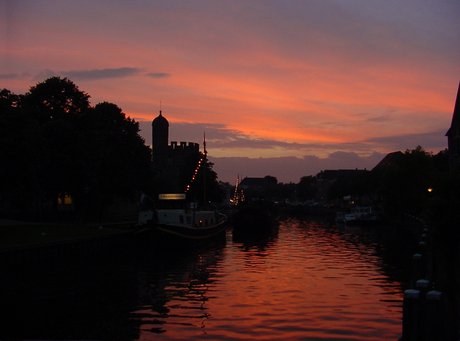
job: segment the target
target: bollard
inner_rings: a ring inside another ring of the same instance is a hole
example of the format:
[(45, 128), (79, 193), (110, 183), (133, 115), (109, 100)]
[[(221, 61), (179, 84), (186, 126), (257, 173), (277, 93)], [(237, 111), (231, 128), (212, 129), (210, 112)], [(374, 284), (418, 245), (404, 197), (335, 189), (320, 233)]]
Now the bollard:
[(442, 334), (442, 307), (441, 298), (442, 292), (433, 290), (427, 293), (426, 298), (426, 340), (439, 340), (443, 339)]
[(426, 279), (420, 279), (418, 280), (417, 280), (416, 284), (418, 288), (426, 289), (429, 288), (430, 284), (430, 281)]
[(413, 255), (413, 271), (411, 287), (414, 288), (415, 288), (415, 283), (416, 279), (422, 278), (423, 274), (422, 269), (422, 262), (423, 258), (421, 254), (417, 253)]
[(431, 283), (429, 280), (425, 279), (420, 279), (416, 281), (416, 290), (419, 290), (420, 292), (420, 299), (423, 300), (426, 298), (426, 295), (431, 288)]
[(419, 250), (422, 255), (426, 250), (426, 242), (422, 241), (420, 242), (419, 243)]
[(413, 289), (409, 289), (404, 292), (403, 309), (403, 336), (402, 340), (407, 341), (416, 341), (418, 337), (418, 333), (417, 328), (418, 328), (419, 308), (419, 299), (420, 291)]
[(421, 341), (426, 340), (427, 328), (426, 324), (427, 320), (427, 305), (426, 300), (427, 294), (431, 287), (431, 282), (426, 279), (421, 279), (416, 281), (416, 289), (419, 290), (419, 300), (418, 313), (417, 340)]
[(419, 241), (419, 251), (418, 253), (422, 255), (421, 264), (421, 268), (422, 274), (421, 278), (424, 278), (426, 274), (427, 268), (427, 246), (425, 242), (421, 241), (420, 243)]

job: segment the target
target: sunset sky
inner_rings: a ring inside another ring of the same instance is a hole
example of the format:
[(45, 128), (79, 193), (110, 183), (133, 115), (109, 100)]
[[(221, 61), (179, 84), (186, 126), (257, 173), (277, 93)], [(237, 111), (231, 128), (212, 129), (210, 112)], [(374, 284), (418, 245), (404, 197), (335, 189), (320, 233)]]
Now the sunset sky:
[(27, 92), (30, 87), (52, 76), (68, 77), (82, 90), (89, 94), (93, 105), (103, 101), (114, 102), (129, 116), (139, 121), (147, 145), (151, 143), (151, 122), (161, 110), (170, 123), (170, 140), (201, 142), (205, 131), (209, 155), (220, 180), (234, 183), (236, 176), (275, 176), (282, 182), (298, 182), (301, 176), (314, 174), (325, 169), (352, 168), (372, 168), (386, 153), (414, 148), (418, 145), (435, 153), (447, 147), (446, 131), (450, 126), (460, 75), (460, 2), (456, 0), (406, 1), (389, 0), (245, 1), (20, 1), (0, 0), (0, 86), (18, 94)]

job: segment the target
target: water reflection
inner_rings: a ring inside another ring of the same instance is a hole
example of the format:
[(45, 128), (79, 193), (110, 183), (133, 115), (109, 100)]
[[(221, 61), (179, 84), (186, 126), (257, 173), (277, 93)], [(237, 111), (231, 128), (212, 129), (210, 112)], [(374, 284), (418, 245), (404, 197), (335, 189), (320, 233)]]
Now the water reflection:
[(224, 257), (224, 245), (220, 243), (206, 247), (199, 251), (180, 256), (168, 255), (159, 263), (157, 258), (146, 260), (138, 272), (139, 307), (131, 313), (131, 320), (139, 321), (142, 340), (149, 334), (162, 334), (168, 330), (168, 339), (173, 329), (177, 332), (180, 328), (203, 330), (210, 313), (206, 311), (206, 303), (210, 298), (209, 289), (219, 277), (213, 269)]
[(0, 323), (1, 338), (24, 339), (176, 340), (287, 340), (397, 340), (401, 335), (402, 293), (406, 284), (405, 269), (398, 261), (406, 256), (397, 256), (397, 252), (406, 250), (392, 247), (385, 230), (340, 228), (327, 222), (296, 219), (288, 219), (281, 222), (275, 233), (263, 239), (235, 240), (230, 229), (224, 241), (205, 246), (193, 252), (179, 253), (177, 249), (157, 251), (142, 248), (130, 255), (109, 255), (102, 259), (92, 259), (70, 266), (55, 268), (46, 267), (28, 270), (2, 280), (2, 310), (4, 317)]
[(227, 245), (221, 249), (213, 248), (167, 268), (140, 273), (139, 282), (142, 301), (140, 308), (131, 314), (141, 326), (140, 335), (141, 340), (156, 339), (245, 340), (249, 339), (278, 340), (292, 339), (327, 340), (343, 339), (366, 340), (399, 339), (401, 332), (402, 295), (403, 282), (394, 280), (390, 274), (393, 266), (387, 266), (381, 252), (383, 245), (379, 243), (379, 233), (360, 230), (340, 230), (323, 222), (305, 221), (289, 219), (281, 223), (278, 235), (256, 241), (240, 241), (232, 239), (230, 231), (227, 236)]

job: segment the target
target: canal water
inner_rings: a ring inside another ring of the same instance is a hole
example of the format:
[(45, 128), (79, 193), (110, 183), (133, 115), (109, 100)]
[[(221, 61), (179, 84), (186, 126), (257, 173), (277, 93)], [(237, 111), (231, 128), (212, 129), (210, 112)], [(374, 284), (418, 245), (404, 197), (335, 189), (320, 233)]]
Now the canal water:
[[(407, 286), (407, 271), (393, 250), (388, 247), (385, 228), (341, 228), (319, 220), (285, 219), (271, 236), (262, 240), (234, 241), (230, 228), (224, 239), (187, 254), (170, 256), (177, 253), (153, 255), (140, 250), (135, 257), (118, 257), (65, 269), (56, 274), (51, 271), (31, 274), (28, 278), (18, 280), (32, 280), (13, 292), (1, 323), (0, 338), (55, 339), (169, 340), (399, 340), (402, 332), (402, 307), (403, 291)], [(17, 290), (24, 290), (27, 294), (16, 298)]]

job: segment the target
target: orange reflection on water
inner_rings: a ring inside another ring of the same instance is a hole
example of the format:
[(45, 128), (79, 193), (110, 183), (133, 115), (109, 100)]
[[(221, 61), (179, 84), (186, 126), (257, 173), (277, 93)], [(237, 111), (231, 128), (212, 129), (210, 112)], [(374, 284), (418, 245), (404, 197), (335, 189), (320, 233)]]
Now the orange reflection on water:
[[(200, 265), (196, 263), (181, 276), (182, 285), (174, 284), (166, 289), (175, 292), (165, 306), (168, 310), (167, 315), (158, 314), (142, 327), (144, 340), (148, 340), (149, 331), (159, 327), (162, 332), (155, 335), (155, 339), (246, 340), (268, 340), (335, 339), (366, 340), (399, 339), (401, 332), (402, 295), (400, 283), (390, 281), (381, 268), (382, 261), (371, 246), (351, 242), (339, 234), (330, 232), (319, 226), (306, 224), (291, 226), (286, 222), (280, 226), (279, 235), (263, 246), (247, 246), (229, 241), (223, 253)], [(198, 270), (200, 280), (194, 279)]]

